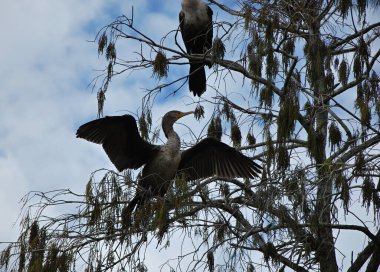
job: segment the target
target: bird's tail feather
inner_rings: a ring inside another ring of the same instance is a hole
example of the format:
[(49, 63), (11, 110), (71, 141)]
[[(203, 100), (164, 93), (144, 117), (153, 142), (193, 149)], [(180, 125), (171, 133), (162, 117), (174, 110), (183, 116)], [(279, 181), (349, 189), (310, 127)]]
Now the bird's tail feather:
[(203, 63), (190, 63), (189, 82), (189, 87), (190, 91), (195, 95), (193, 96), (198, 96), (200, 97), (206, 90), (206, 76), (205, 72), (204, 65)]

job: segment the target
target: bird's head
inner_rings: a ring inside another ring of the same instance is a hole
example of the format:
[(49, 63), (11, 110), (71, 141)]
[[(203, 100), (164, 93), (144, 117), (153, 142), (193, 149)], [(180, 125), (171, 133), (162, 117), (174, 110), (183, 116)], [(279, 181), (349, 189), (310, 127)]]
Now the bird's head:
[(178, 120), (179, 119), (187, 115), (194, 113), (193, 111), (188, 112), (184, 112), (173, 110), (168, 112), (164, 115), (162, 123), (167, 122), (171, 124), (172, 124)]
[(187, 112), (182, 112), (174, 110), (172, 111), (170, 111), (165, 114), (162, 120), (162, 125), (166, 138), (167, 136), (167, 132), (172, 129), (173, 124), (179, 119), (187, 115), (194, 113), (193, 111)]

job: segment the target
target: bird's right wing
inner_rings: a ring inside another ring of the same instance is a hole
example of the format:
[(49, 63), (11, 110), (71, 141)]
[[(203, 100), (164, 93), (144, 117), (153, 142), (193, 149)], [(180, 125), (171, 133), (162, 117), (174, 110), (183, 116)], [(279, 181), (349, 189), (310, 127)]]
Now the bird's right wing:
[(158, 152), (158, 146), (153, 145), (142, 139), (138, 131), (136, 121), (132, 115), (124, 115), (122, 116), (114, 116), (106, 117), (91, 121), (79, 127), (77, 131), (76, 136), (98, 144), (102, 144), (103, 147), (109, 158), (119, 171), (129, 168), (136, 169), (147, 163), (156, 152)]
[(244, 155), (234, 148), (213, 138), (207, 138), (190, 148), (182, 152), (180, 164), (178, 170), (179, 173), (184, 173), (187, 179), (192, 180), (214, 176), (229, 178), (233, 178), (237, 177), (248, 178), (258, 177), (258, 175), (261, 171), (262, 167), (248, 157)]

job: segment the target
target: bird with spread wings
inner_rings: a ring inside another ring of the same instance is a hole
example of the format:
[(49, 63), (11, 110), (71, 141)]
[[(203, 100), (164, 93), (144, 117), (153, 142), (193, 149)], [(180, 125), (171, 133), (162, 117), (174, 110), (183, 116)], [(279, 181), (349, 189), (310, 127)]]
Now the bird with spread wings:
[(248, 157), (232, 147), (211, 137), (202, 140), (190, 148), (180, 151), (180, 138), (173, 128), (173, 124), (179, 119), (194, 112), (169, 111), (162, 119), (162, 126), (167, 142), (163, 145), (156, 145), (146, 142), (139, 134), (135, 118), (129, 115), (104, 117), (87, 123), (80, 126), (76, 134), (80, 138), (102, 145), (109, 158), (119, 172), (128, 169), (136, 169), (143, 166), (142, 174), (138, 181), (138, 189), (135, 196), (128, 205), (127, 210), (132, 213), (136, 205), (141, 205), (152, 197), (164, 196), (176, 174), (181, 172), (187, 180), (193, 180), (215, 176), (226, 178), (251, 178), (258, 177), (262, 167)]

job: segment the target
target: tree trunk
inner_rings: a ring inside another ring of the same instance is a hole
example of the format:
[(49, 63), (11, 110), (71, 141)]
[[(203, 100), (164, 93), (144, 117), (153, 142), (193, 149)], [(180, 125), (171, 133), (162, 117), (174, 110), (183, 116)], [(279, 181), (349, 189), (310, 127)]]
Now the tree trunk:
[(331, 218), (330, 214), (331, 210), (332, 179), (328, 168), (323, 166), (326, 159), (328, 114), (326, 107), (323, 103), (325, 95), (327, 95), (327, 91), (325, 80), (324, 64), (323, 60), (325, 56), (321, 55), (322, 40), (319, 32), (320, 28), (319, 22), (314, 22), (310, 28), (310, 35), (308, 40), (310, 51), (309, 61), (311, 61), (312, 85), (315, 97), (314, 104), (316, 111), (316, 125), (315, 134), (316, 140), (314, 150), (315, 158), (317, 167), (318, 183), (317, 196), (315, 214), (318, 219), (317, 236), (318, 246), (316, 254), (320, 267), (320, 272), (338, 272), (338, 267), (336, 259), (333, 234), (331, 228), (322, 227), (321, 224), (331, 224)]

